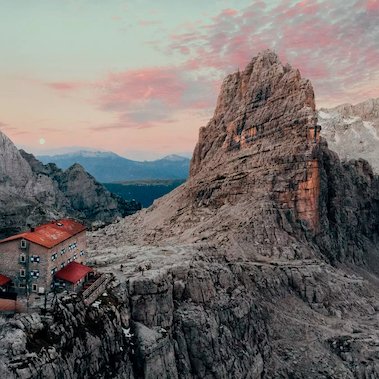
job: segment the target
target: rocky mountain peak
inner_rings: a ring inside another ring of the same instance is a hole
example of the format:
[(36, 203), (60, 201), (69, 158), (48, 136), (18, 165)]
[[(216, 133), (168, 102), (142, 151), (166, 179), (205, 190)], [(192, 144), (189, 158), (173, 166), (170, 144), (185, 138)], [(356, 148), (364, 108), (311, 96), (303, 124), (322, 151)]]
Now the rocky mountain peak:
[(19, 153), (16, 147), (13, 143), (5, 134), (0, 131), (0, 182), (6, 181), (10, 183), (11, 182), (16, 186), (25, 186), (29, 180), (29, 179), (32, 174), (30, 166), (21, 158)]
[(359, 103), (354, 105), (352, 104), (343, 104), (338, 106), (331, 109), (327, 109), (323, 108), (319, 110), (329, 113), (331, 112), (333, 113), (337, 113), (345, 117), (360, 117), (366, 121), (370, 121), (373, 119), (379, 119), (379, 98), (371, 98)]
[[(309, 80), (302, 78), (298, 70), (282, 64), (274, 52), (265, 51), (252, 59), (244, 71), (229, 75), (222, 85), (215, 112), (208, 125), (200, 130), (199, 140), (193, 155), (189, 180), (167, 196), (156, 201), (150, 209), (144, 210), (128, 222), (126, 228), (121, 224), (119, 234), (125, 233), (125, 228), (135, 235), (140, 235), (143, 241), (156, 242), (169, 239), (173, 241), (203, 241), (229, 247), (229, 251), (243, 251), (245, 246), (248, 255), (254, 250), (254, 255), (302, 256), (313, 255), (317, 251), (332, 260), (362, 259), (375, 236), (378, 220), (376, 213), (378, 190), (378, 180), (362, 161), (345, 165), (340, 162), (338, 156), (329, 150), (325, 141), (320, 137), (313, 89)], [(318, 246), (311, 253), (308, 247), (289, 251), (283, 248), (303, 239), (310, 240)], [(370, 214), (364, 211), (370, 207), (374, 210)], [(255, 250), (250, 246), (261, 246)]]
[[(191, 164), (191, 177), (210, 177), (214, 171), (216, 176), (226, 172), (226, 181), (233, 180), (223, 191), (222, 200), (216, 195), (221, 189), (214, 190), (210, 197), (216, 205), (230, 200), (230, 186), (242, 193), (237, 197), (242, 197), (249, 193), (256, 193), (255, 198), (265, 202), (275, 201), (282, 209), (294, 211), (294, 217), (307, 223), (310, 229), (316, 230), (318, 226), (317, 204), (319, 191), (319, 181), (318, 162), (314, 158), (314, 153), (319, 141), (318, 135), (314, 134), (317, 121), (313, 88), (309, 80), (302, 78), (298, 70), (282, 64), (276, 54), (267, 50), (252, 59), (244, 71), (229, 75), (223, 82), (214, 115), (206, 127), (201, 129), (198, 143), (195, 149)], [(215, 180), (204, 192), (209, 195), (214, 183), (222, 183)], [(240, 180), (230, 179), (240, 173)]]
[(245, 148), (255, 144), (263, 138), (275, 139), (288, 138), (295, 132), (300, 138), (295, 139), (300, 143), (306, 143), (308, 138), (308, 130), (313, 128), (316, 124), (314, 95), (312, 86), (309, 80), (301, 78), (300, 72), (289, 65), (283, 65), (276, 54), (270, 50), (266, 50), (253, 58), (244, 71), (234, 73), (226, 77), (222, 85), (214, 115), (206, 127), (201, 129), (199, 139), (192, 159), (191, 170), (191, 176), (195, 175), (208, 162), (213, 158), (226, 152)]

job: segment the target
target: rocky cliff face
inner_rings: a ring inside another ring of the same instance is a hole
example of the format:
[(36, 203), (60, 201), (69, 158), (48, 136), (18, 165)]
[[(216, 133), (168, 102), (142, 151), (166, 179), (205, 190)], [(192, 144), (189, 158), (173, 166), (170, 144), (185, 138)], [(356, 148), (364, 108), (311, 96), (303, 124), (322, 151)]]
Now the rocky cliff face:
[(51, 164), (45, 165), (38, 161), (34, 156), (23, 151), (18, 151), (12, 142), (0, 131), (0, 153), (1, 157), (0, 170), (0, 238), (10, 235), (24, 229), (29, 225), (36, 225), (47, 220), (66, 216), (75, 217), (90, 225), (94, 222), (109, 223), (117, 217), (121, 217), (132, 213), (139, 209), (139, 205), (135, 203), (129, 203), (110, 193), (82, 168), (77, 165), (63, 171)]
[[(115, 274), (114, 288), (109, 290), (127, 323), (114, 325), (114, 329), (131, 328), (133, 348), (128, 355), (120, 357), (123, 364), (112, 372), (112, 377), (135, 378), (370, 378), (379, 377), (378, 323), (379, 311), (378, 278), (379, 184), (369, 165), (363, 161), (341, 163), (337, 155), (332, 153), (319, 135), (312, 86), (295, 69), (281, 64), (274, 53), (266, 51), (254, 58), (245, 71), (231, 75), (224, 82), (213, 118), (201, 132), (191, 165), (191, 176), (187, 182), (149, 208), (94, 233), (90, 238), (90, 258), (99, 270)], [(75, 354), (87, 345), (77, 339), (77, 349), (68, 353), (57, 342), (51, 341), (57, 352), (57, 363), (64, 356), (67, 362), (83, 359), (83, 371), (71, 377), (106, 376), (103, 363), (97, 365)], [(1, 361), (10, 378), (18, 374), (11, 362), (21, 362), (29, 377), (35, 377), (23, 353), (31, 351), (26, 345), (18, 352), (9, 354)], [(101, 330), (102, 340), (108, 340), (116, 332), (104, 326)], [(94, 357), (105, 348), (107, 352), (112, 348), (94, 344)], [(98, 307), (107, 310), (107, 302), (103, 299)], [(121, 347), (128, 350), (129, 342), (123, 341)], [(68, 335), (72, 335), (76, 329), (68, 327)], [(105, 357), (108, 365), (115, 360)], [(31, 341), (38, 339), (32, 334)], [(75, 313), (74, 308), (67, 317)]]
[(346, 160), (362, 158), (366, 160), (372, 165), (374, 172), (379, 173), (379, 157), (378, 153), (379, 145), (379, 99), (370, 99), (362, 103), (356, 105), (346, 104), (330, 109), (320, 109), (318, 113), (319, 123), (322, 126), (321, 135), (326, 138), (331, 149), (337, 152), (341, 159)]

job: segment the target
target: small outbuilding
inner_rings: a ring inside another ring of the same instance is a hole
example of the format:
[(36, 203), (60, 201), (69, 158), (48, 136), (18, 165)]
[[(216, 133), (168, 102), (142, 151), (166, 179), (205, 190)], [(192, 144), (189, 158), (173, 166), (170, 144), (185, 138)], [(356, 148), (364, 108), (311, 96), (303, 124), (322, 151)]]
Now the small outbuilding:
[(71, 291), (78, 291), (83, 285), (90, 278), (94, 275), (94, 271), (92, 268), (80, 263), (72, 262), (60, 270), (55, 274), (55, 283), (58, 288), (64, 288)]

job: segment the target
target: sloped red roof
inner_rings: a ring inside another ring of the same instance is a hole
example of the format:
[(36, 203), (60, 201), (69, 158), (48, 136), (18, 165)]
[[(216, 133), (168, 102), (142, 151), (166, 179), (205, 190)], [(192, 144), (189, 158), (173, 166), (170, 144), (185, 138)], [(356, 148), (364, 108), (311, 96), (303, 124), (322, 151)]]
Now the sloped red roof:
[(89, 272), (93, 272), (93, 269), (89, 267), (79, 263), (75, 262), (72, 262), (60, 270), (55, 274), (55, 278), (66, 281), (71, 283), (75, 283), (77, 282), (88, 274)]
[(11, 280), (11, 279), (4, 275), (0, 274), (0, 286), (2, 286), (12, 281)]
[(62, 220), (53, 221), (49, 223), (36, 227), (34, 231), (31, 231), (18, 234), (2, 240), (1, 239), (0, 243), (2, 243), (19, 239), (24, 239), (37, 244), (43, 246), (47, 248), (51, 248), (73, 236), (87, 229), (86, 227), (77, 221), (70, 219), (60, 219)]

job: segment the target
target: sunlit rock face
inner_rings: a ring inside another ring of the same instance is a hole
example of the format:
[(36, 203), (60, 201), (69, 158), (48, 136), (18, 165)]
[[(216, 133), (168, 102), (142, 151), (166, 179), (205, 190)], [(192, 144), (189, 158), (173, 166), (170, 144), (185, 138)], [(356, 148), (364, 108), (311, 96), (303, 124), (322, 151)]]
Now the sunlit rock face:
[[(205, 128), (201, 129), (199, 140), (192, 159), (191, 174), (192, 178), (209, 177), (215, 172), (226, 174), (224, 185), (212, 193), (212, 200), (219, 204), (232, 199), (233, 192), (226, 196), (231, 185), (242, 192), (253, 195), (255, 201), (275, 201), (279, 208), (293, 212), (296, 218), (307, 223), (309, 228), (316, 231), (319, 225), (318, 208), (318, 199), (320, 191), (320, 180), (318, 170), (318, 163), (315, 158), (319, 137), (315, 132), (317, 122), (313, 89), (309, 81), (302, 78), (298, 70), (288, 65), (284, 66), (273, 52), (265, 51), (253, 59), (244, 71), (231, 74), (224, 80), (213, 117)], [(239, 180), (235, 180), (238, 173), (244, 176)]]

